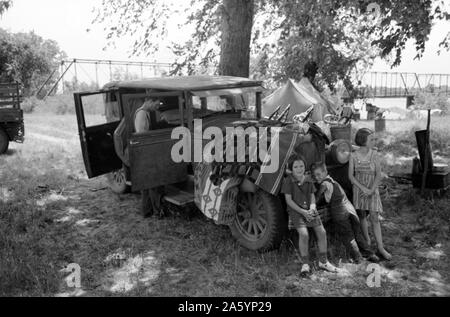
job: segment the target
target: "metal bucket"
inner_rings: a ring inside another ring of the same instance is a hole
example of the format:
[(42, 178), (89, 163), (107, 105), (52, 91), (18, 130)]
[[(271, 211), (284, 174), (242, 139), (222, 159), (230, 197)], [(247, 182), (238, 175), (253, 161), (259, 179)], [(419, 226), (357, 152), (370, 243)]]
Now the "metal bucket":
[(378, 119), (376, 120), (375, 121), (375, 132), (379, 133), (380, 132), (385, 132), (386, 130), (386, 120), (384, 119)]
[(368, 112), (367, 119), (369, 121), (375, 120), (376, 118), (376, 113), (374, 112)]
[(341, 140), (339, 139), (347, 140), (351, 142), (351, 125), (349, 124), (345, 126), (331, 126), (330, 128), (332, 140), (330, 141)]

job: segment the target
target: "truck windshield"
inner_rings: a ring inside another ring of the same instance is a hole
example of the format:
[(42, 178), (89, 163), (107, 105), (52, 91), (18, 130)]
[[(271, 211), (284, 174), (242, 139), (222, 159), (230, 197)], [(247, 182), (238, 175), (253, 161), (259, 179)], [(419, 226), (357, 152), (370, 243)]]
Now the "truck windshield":
[(242, 111), (246, 111), (253, 110), (256, 106), (256, 97), (255, 93), (245, 93), (241, 94), (215, 95), (209, 96), (199, 95), (194, 95), (193, 100), (193, 107), (194, 109), (210, 111), (215, 112)]

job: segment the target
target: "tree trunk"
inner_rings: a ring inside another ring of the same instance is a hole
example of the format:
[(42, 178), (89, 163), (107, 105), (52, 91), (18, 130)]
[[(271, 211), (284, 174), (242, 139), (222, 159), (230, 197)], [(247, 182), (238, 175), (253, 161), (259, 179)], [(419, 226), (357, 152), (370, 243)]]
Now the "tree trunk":
[(219, 66), (219, 74), (222, 75), (244, 77), (249, 77), (250, 65), (250, 47), (252, 32), (254, 13), (254, 0), (223, 0), (222, 11), (222, 19), (221, 54)]

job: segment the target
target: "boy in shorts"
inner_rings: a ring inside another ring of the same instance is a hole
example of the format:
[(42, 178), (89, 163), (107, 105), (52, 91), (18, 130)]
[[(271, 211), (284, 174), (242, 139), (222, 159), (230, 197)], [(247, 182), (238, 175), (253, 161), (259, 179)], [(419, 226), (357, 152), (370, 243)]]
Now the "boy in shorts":
[(322, 194), (326, 202), (330, 207), (331, 218), (345, 246), (350, 252), (351, 256), (356, 263), (360, 263), (363, 257), (372, 262), (379, 262), (379, 258), (371, 251), (369, 246), (362, 234), (360, 227), (359, 219), (355, 209), (349, 200), (340, 184), (329, 176), (326, 166), (322, 163), (317, 163), (312, 166), (312, 171), (315, 179), (320, 186), (320, 189), (317, 195), (317, 199), (321, 199)]

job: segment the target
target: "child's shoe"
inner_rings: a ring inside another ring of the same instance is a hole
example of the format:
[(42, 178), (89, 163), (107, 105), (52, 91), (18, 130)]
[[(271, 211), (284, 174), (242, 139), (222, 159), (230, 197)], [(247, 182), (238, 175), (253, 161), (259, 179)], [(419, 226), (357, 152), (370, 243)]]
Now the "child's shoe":
[(372, 254), (366, 257), (366, 259), (370, 262), (374, 263), (378, 263), (380, 262), (380, 258), (376, 255), (374, 254)]
[(360, 264), (363, 260), (364, 259), (360, 252), (355, 250), (351, 252), (351, 258), (355, 264)]
[(305, 277), (309, 276), (311, 272), (311, 268), (310, 268), (309, 264), (303, 264), (301, 270), (300, 275), (301, 277)]
[(326, 271), (333, 273), (339, 273), (339, 269), (333, 265), (328, 261), (325, 263), (323, 263), (319, 262), (319, 268)]
[(392, 260), (392, 256), (389, 252), (384, 249), (385, 250), (378, 250), (376, 254), (379, 258), (386, 261), (390, 261)]

